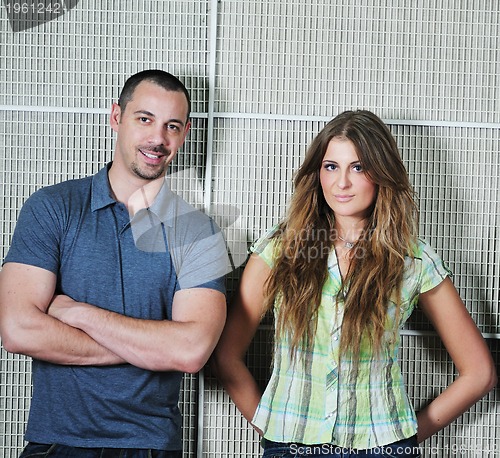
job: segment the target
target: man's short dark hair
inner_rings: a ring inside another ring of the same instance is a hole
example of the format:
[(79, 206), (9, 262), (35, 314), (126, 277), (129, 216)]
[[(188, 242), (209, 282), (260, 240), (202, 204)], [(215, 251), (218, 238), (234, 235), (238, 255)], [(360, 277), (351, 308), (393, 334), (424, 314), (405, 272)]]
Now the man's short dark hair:
[(118, 104), (123, 112), (124, 111), (128, 102), (132, 99), (134, 91), (139, 84), (144, 81), (149, 81), (163, 88), (168, 91), (183, 92), (187, 101), (188, 109), (187, 118), (189, 119), (191, 108), (191, 102), (189, 93), (183, 83), (178, 78), (171, 74), (162, 70), (153, 69), (151, 70), (145, 70), (135, 74), (128, 78), (125, 83), (119, 97)]

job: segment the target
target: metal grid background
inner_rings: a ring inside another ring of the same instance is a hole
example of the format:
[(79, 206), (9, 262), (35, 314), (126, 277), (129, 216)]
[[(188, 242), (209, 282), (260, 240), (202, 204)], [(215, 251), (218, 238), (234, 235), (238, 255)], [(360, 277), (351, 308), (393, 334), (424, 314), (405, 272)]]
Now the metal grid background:
[(254, 113), (271, 113), (301, 116), (328, 116), (344, 107), (361, 106), (395, 118), (479, 122), (499, 122), (499, 45), (498, 26), (500, 19), (498, 5), (493, 0), (478, 2), (467, 0), (423, 0), (416, 2), (405, 0), (328, 0), (246, 1), (221, 1), (219, 33), (220, 45), (217, 50), (219, 95), (217, 101), (219, 111)]
[[(420, 200), (422, 233), (446, 260), (455, 274), (454, 280), (470, 311), (488, 340), (495, 359), (499, 361), (500, 218), (499, 214), (500, 142), (500, 5), (494, 0), (423, 0), (415, 3), (407, 0), (248, 0), (110, 1), (80, 0), (75, 8), (57, 19), (21, 32), (11, 31), (5, 7), (0, 7), (0, 256), (5, 256), (20, 205), (33, 191), (44, 185), (94, 173), (111, 158), (113, 137), (107, 121), (110, 106), (127, 76), (144, 68), (165, 68), (184, 80), (193, 98), (193, 130), (172, 169), (172, 183), (191, 203), (207, 208), (224, 228), (236, 268), (243, 263), (248, 244), (283, 215), (291, 189), (291, 180), (312, 138), (330, 118), (344, 109), (369, 108), (387, 121), (396, 138)], [(181, 407), (184, 412), (185, 457), (258, 457), (260, 452), (258, 439), (209, 373), (184, 378)], [(494, 457), (500, 452), (499, 392), (497, 388), (458, 420), (426, 443), (425, 457)], [(444, 388), (454, 375), (454, 368), (424, 317), (417, 312), (406, 330), (401, 355), (411, 398), (418, 407)], [(22, 445), (31, 389), (29, 359), (0, 351), (0, 457), (16, 457)], [(270, 362), (269, 329), (263, 325), (249, 353), (249, 363), (264, 385)], [(242, 269), (237, 268), (227, 284), (233, 292)]]

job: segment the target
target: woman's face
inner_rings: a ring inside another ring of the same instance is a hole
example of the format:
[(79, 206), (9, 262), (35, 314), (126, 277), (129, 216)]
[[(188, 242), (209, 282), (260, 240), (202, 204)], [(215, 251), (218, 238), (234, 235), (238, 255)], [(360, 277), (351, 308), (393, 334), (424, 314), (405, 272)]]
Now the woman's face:
[(369, 214), (377, 195), (377, 187), (368, 177), (363, 170), (353, 143), (349, 139), (339, 138), (333, 138), (329, 143), (321, 165), (320, 174), (320, 181), (326, 202), (333, 211), (336, 217), (347, 217), (361, 220), (366, 218)]

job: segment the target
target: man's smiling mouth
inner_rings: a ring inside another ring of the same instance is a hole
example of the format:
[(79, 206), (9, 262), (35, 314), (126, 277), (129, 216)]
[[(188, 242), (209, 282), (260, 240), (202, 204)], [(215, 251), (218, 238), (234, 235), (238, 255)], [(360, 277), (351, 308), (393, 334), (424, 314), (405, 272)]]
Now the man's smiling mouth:
[(147, 152), (143, 150), (140, 150), (141, 153), (145, 156), (151, 159), (158, 159), (164, 155), (161, 153), (153, 153)]

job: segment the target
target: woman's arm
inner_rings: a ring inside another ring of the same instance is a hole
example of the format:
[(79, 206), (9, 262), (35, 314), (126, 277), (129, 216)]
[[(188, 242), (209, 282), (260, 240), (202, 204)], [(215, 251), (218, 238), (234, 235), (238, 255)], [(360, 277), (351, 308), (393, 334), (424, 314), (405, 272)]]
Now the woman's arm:
[(252, 255), (246, 266), (241, 279), (238, 291), (230, 309), (224, 330), (212, 358), (212, 367), (216, 375), (239, 410), (247, 420), (251, 422), (261, 397), (261, 393), (255, 380), (244, 362), (245, 355), (262, 318), (264, 301), (264, 284), (270, 273), (270, 269), (264, 261), (256, 255)]
[(438, 286), (420, 296), (420, 307), (432, 323), (443, 342), (458, 371), (458, 376), (452, 384), (418, 414), (418, 439), (420, 443), (449, 424), (485, 395), (496, 385), (497, 379), (495, 367), (489, 349), (450, 279), (448, 278)]

